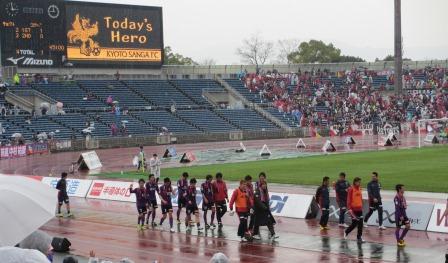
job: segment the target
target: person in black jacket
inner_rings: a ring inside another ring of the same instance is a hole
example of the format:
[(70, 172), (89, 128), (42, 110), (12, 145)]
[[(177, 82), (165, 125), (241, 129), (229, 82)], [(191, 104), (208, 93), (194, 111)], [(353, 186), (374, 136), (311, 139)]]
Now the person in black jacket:
[[(369, 211), (366, 215), (363, 222), (367, 223), (367, 222), (374, 211), (378, 210), (378, 214), (379, 230), (383, 230), (387, 228), (383, 226), (383, 208), (381, 195), (380, 190), (381, 192), (381, 185), (378, 180), (378, 173), (376, 172), (372, 172), (372, 180), (367, 184), (367, 188), (369, 200)], [(365, 224), (365, 227), (367, 227), (367, 224)]]
[(261, 239), (259, 231), (259, 226), (267, 226), (269, 231), (269, 236), (271, 240), (275, 240), (279, 237), (274, 230), (274, 226), (276, 222), (271, 212), (270, 208), (270, 204), (269, 195), (266, 178), (266, 174), (262, 171), (259, 175), (259, 181), (255, 182), (254, 207), (254, 215), (253, 224), (254, 222), (253, 231), (253, 239)]
[(346, 174), (342, 171), (339, 175), (339, 179), (335, 184), (336, 200), (338, 204), (340, 210), (339, 211), (339, 227), (344, 227), (344, 228), (348, 227), (345, 223), (345, 217), (347, 202), (347, 197), (348, 189), (350, 186), (349, 182), (346, 179)]
[(61, 210), (63, 203), (65, 203), (68, 217), (73, 215), (70, 211), (70, 207), (69, 198), (67, 192), (67, 183), (66, 179), (67, 177), (67, 173), (62, 171), (61, 175), (61, 179), (57, 182), (56, 189), (59, 190), (58, 195), (58, 211), (56, 215), (58, 217), (63, 217)]
[(320, 227), (321, 230), (328, 230), (329, 228), (327, 224), (328, 224), (329, 216), (329, 207), (330, 203), (329, 194), (329, 177), (324, 177), (322, 183), (322, 185), (317, 189), (316, 194), (316, 199), (319, 205), (321, 210)]

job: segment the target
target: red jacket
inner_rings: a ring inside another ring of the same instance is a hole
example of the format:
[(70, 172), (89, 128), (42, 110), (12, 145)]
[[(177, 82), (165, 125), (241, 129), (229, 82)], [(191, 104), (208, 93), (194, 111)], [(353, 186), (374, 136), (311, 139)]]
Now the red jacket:
[(228, 200), (228, 191), (226, 185), (227, 184), (223, 181), (216, 181), (212, 184), (214, 200), (216, 202), (221, 202), (226, 200), (227, 198)]
[(362, 211), (363, 205), (362, 195), (362, 191), (361, 187), (357, 187), (353, 185), (349, 188), (347, 198), (347, 207), (349, 210), (356, 211)]
[(233, 210), (233, 206), (235, 203), (235, 210), (240, 213), (249, 212), (250, 207), (254, 206), (253, 205), (253, 204), (247, 193), (245, 191), (241, 191), (240, 188), (236, 188), (238, 189), (235, 189), (232, 195), (229, 205), (231, 210)]

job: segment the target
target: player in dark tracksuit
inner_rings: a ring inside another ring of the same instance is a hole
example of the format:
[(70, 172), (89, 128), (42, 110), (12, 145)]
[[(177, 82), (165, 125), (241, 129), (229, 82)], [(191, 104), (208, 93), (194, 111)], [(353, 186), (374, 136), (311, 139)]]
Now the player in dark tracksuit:
[[(403, 247), (405, 246), (404, 238), (410, 228), (410, 222), (408, 218), (406, 213), (407, 205), (406, 200), (404, 196), (404, 186), (405, 185), (400, 184), (396, 185), (396, 189), (397, 193), (394, 199), (395, 209), (395, 217), (396, 227), (395, 234), (398, 246)], [(400, 236), (400, 232), (401, 228), (404, 224), (405, 228), (401, 234)]]
[[(204, 223), (206, 229), (212, 228), (213, 229), (216, 227), (214, 223), (214, 220), (216, 211), (214, 201), (213, 189), (212, 180), (213, 179), (212, 175), (208, 175), (206, 176), (206, 180), (205, 182), (201, 184), (201, 192), (203, 196), (203, 201), (202, 206)], [(210, 226), (208, 223), (207, 216), (208, 210), (211, 210), (211, 217)]]
[(177, 223), (179, 224), (181, 223), (180, 218), (181, 209), (186, 207), (186, 196), (188, 188), (188, 180), (189, 174), (186, 172), (184, 172), (181, 177), (182, 178), (177, 181), (177, 196), (178, 200), (177, 219)]
[(138, 182), (140, 187), (133, 189), (133, 185), (131, 184), (129, 188), (130, 189), (130, 193), (134, 193), (136, 196), (136, 203), (138, 214), (138, 224), (137, 229), (140, 230), (144, 230), (145, 215), (147, 211), (147, 199), (144, 179), (140, 179)]
[[(382, 230), (387, 228), (383, 226), (383, 208), (381, 194), (381, 185), (378, 180), (378, 173), (373, 171), (372, 175), (372, 179), (367, 185), (368, 196), (369, 202), (369, 212), (365, 215), (364, 222), (366, 223), (374, 211), (378, 210), (378, 215), (379, 229)], [(366, 225), (365, 223), (364, 227), (367, 227), (367, 223)]]
[(64, 172), (61, 175), (61, 179), (57, 182), (56, 189), (59, 190), (58, 195), (58, 212), (56, 216), (58, 217), (62, 217), (63, 215), (61, 212), (61, 208), (64, 202), (66, 206), (68, 216), (72, 216), (72, 212), (71, 214), (70, 209), (69, 198), (67, 192), (67, 184), (66, 177), (67, 179), (67, 174), (68, 173)]
[(335, 184), (336, 199), (340, 210), (339, 213), (339, 226), (342, 227), (348, 227), (345, 223), (345, 214), (347, 210), (346, 205), (347, 207), (347, 197), (348, 189), (350, 185), (348, 181), (346, 181), (346, 174), (342, 171), (339, 175), (339, 179)]
[(321, 230), (327, 230), (330, 228), (326, 225), (328, 224), (329, 216), (329, 208), (330, 204), (329, 191), (329, 177), (324, 177), (323, 180), (322, 185), (317, 189), (316, 194), (316, 199), (319, 204), (321, 211), (320, 226)]
[(150, 173), (148, 182), (145, 185), (146, 190), (147, 204), (149, 211), (146, 218), (146, 225), (149, 225), (149, 219), (151, 215), (151, 226), (155, 227), (157, 224), (154, 222), (156, 214), (156, 211), (158, 207), (157, 202), (157, 196), (159, 193), (159, 188), (154, 175)]

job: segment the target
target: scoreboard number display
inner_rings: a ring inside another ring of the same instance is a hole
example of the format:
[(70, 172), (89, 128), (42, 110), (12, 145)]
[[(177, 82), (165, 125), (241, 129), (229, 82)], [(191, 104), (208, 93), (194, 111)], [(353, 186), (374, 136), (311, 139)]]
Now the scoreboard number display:
[(0, 31), (1, 65), (6, 66), (31, 67), (61, 67), (68, 61), (75, 67), (147, 67), (160, 68), (163, 63), (163, 36), (162, 7), (156, 7), (109, 4), (56, 0), (0, 0)]
[(2, 0), (0, 3), (0, 31), (1, 61), (3, 66), (34, 67), (57, 67), (61, 66), (63, 58), (66, 53), (66, 40), (62, 33), (65, 29), (65, 8), (63, 0)]

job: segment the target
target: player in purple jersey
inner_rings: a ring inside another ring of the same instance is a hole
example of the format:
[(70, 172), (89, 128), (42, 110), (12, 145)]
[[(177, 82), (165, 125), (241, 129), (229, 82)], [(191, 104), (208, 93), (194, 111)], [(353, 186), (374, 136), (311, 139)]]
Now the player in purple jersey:
[(159, 195), (161, 199), (161, 203), (162, 217), (160, 221), (160, 225), (161, 227), (163, 223), (166, 218), (168, 212), (169, 218), (170, 229), (171, 233), (175, 233), (173, 226), (173, 214), (172, 216), (173, 211), (171, 198), (174, 193), (174, 191), (171, 185), (171, 182), (169, 178), (165, 178), (164, 180), (164, 184), (160, 187), (159, 191)]
[(188, 187), (188, 180), (189, 174), (186, 172), (184, 172), (181, 177), (177, 182), (177, 194), (178, 200), (177, 219), (177, 223), (180, 224), (181, 224), (180, 217), (180, 215), (182, 208), (186, 207), (186, 194)]
[(156, 211), (158, 207), (157, 202), (157, 196), (159, 193), (159, 188), (154, 175), (150, 174), (148, 178), (148, 181), (145, 186), (146, 190), (148, 213), (146, 219), (146, 224), (148, 227), (149, 223), (149, 219), (151, 215), (151, 226), (154, 227), (158, 225), (154, 222), (156, 214)]
[(190, 185), (187, 191), (186, 198), (187, 204), (186, 209), (186, 213), (187, 215), (185, 223), (187, 228), (187, 231), (191, 230), (191, 228), (193, 225), (192, 218), (191, 220), (191, 215), (194, 214), (195, 216), (195, 221), (198, 231), (200, 231), (203, 229), (200, 225), (199, 212), (199, 210), (196, 199), (197, 192), (196, 188), (196, 184), (197, 182), (195, 178), (190, 179)]
[[(406, 200), (404, 196), (404, 185), (400, 184), (398, 184), (397, 186), (396, 184), (396, 189), (397, 193), (394, 199), (395, 209), (395, 217), (396, 227), (395, 234), (398, 246), (403, 247), (406, 245), (404, 241), (404, 238), (410, 228), (410, 222), (406, 214), (407, 205)], [(404, 224), (405, 227), (400, 236), (400, 232), (401, 228)]]
[(133, 189), (133, 184), (130, 185), (130, 193), (134, 193), (136, 196), (136, 204), (138, 212), (138, 222), (137, 229), (139, 230), (143, 230), (144, 228), (145, 215), (147, 211), (146, 205), (147, 201), (146, 194), (145, 183), (144, 179), (140, 179), (138, 182), (140, 187)]
[[(201, 192), (203, 196), (203, 201), (202, 206), (204, 223), (206, 229), (212, 228), (213, 229), (217, 227), (214, 223), (215, 213), (216, 211), (214, 201), (213, 190), (212, 179), (213, 179), (212, 175), (208, 175), (206, 176), (206, 180), (201, 186)], [(211, 217), (210, 226), (208, 223), (207, 218), (207, 214), (208, 210), (211, 210)]]

